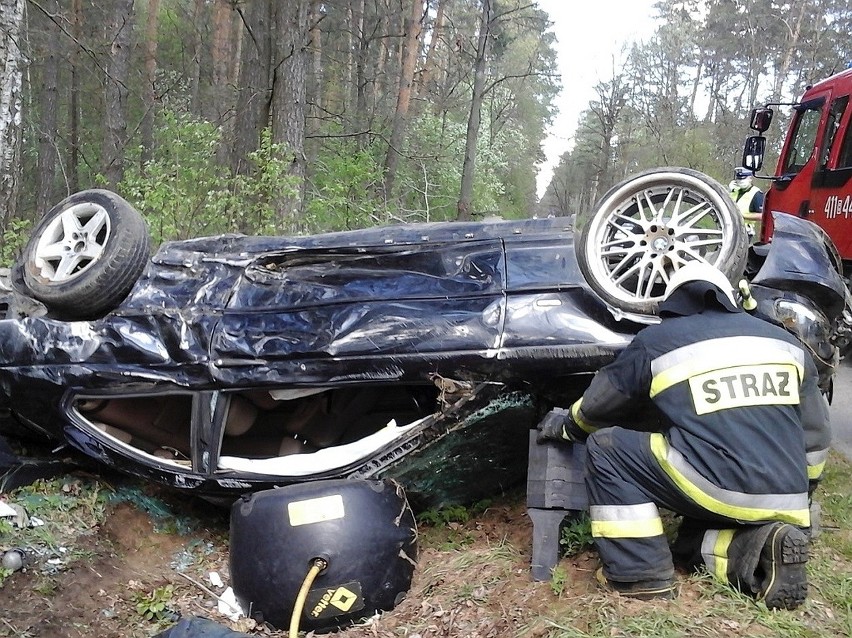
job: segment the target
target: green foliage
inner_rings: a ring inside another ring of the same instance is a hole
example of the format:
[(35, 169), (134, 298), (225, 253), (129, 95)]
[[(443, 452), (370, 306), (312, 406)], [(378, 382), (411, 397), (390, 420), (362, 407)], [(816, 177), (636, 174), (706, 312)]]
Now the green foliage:
[(461, 505), (452, 505), (447, 507), (433, 510), (427, 510), (417, 515), (417, 519), (418, 523), (427, 525), (438, 526), (445, 526), (451, 523), (465, 523), (470, 520), (471, 514), (469, 509)]
[(168, 606), (173, 597), (174, 591), (174, 586), (170, 584), (165, 586), (158, 587), (149, 593), (137, 593), (134, 597), (134, 601), (136, 612), (147, 620), (152, 621), (159, 621), (168, 619), (173, 615)]
[(297, 219), (279, 219), (276, 205), (283, 199), (297, 197), (301, 185), (298, 178), (289, 174), (290, 161), (287, 150), (284, 145), (273, 143), (270, 128), (262, 130), (260, 147), (249, 155), (248, 159), (255, 169), (252, 175), (235, 175), (225, 189), (215, 192), (210, 212), (229, 220), (231, 227), (247, 233), (256, 234), (267, 234), (279, 231), (295, 233), (299, 223)]
[(128, 166), (121, 188), (124, 194), (145, 217), (149, 225), (154, 245), (170, 239), (185, 238), (191, 234), (205, 234), (230, 230), (230, 225), (212, 210), (217, 199), (216, 194), (228, 188), (225, 173), (210, 159), (215, 157), (219, 141), (218, 131), (209, 123), (196, 120), (185, 114), (165, 111), (157, 127), (156, 140), (156, 154), (143, 168), (137, 162)]
[[(832, 455), (827, 463), (823, 480), (814, 496), (820, 501), (822, 506), (823, 522), (847, 530), (852, 529), (852, 492), (849, 488), (852, 483), (852, 464), (838, 455)], [(848, 557), (852, 560), (852, 554)]]
[(564, 555), (572, 556), (591, 548), (593, 544), (593, 539), (591, 531), (591, 523), (588, 514), (584, 513), (578, 517), (574, 518), (566, 525), (562, 527), (560, 537), (560, 544)]
[(232, 232), (262, 234), (284, 230), (284, 220), (279, 218), (275, 204), (298, 193), (298, 180), (288, 174), (289, 162), (285, 148), (272, 142), (269, 128), (263, 131), (259, 148), (248, 156), (254, 171), (249, 175), (231, 175), (228, 169), (216, 161), (220, 140), (220, 131), (210, 123), (194, 119), (185, 114), (165, 111), (158, 129), (156, 151), (153, 159), (141, 167), (136, 163), (128, 167), (120, 189), (148, 221), (155, 246), (167, 240)]
[(382, 187), (382, 167), (368, 149), (359, 150), (356, 143), (349, 139), (325, 146), (322, 153), (311, 166), (310, 195), (305, 207), (304, 229), (308, 232), (328, 230), (343, 230), (373, 226), (381, 219), (383, 205), (378, 195)]
[[(483, 512), (490, 506), (491, 500), (485, 499), (469, 506), (457, 505), (452, 505), (436, 509), (427, 510), (420, 513), (416, 516), (418, 524), (432, 528), (436, 532), (432, 535), (439, 549), (443, 551), (457, 551), (465, 548), (474, 542), (474, 536), (465, 528), (465, 524), (474, 517)], [(427, 538), (425, 544), (429, 544), (430, 539)], [(505, 548), (498, 548), (499, 552)]]
[[(462, 169), (461, 159), (465, 151), (466, 120), (448, 121), (426, 113), (410, 124), (404, 154), (409, 159), (399, 170), (397, 177), (396, 199), (399, 209), (394, 215), (399, 221), (444, 221), (456, 219)], [(472, 199), (474, 216), (483, 217), (491, 215), (519, 216), (520, 211), (511, 205), (505, 195), (506, 189), (504, 180), (510, 172), (506, 153), (512, 154), (518, 150), (508, 151), (514, 145), (509, 132), (488, 138), (489, 132), (482, 130), (477, 144), (476, 167)], [(527, 216), (529, 211), (523, 210), (521, 216)]]
[[(9, 495), (10, 501), (22, 506), (29, 516), (41, 519), (45, 524), (32, 527), (17, 528), (5, 521), (0, 527), (0, 538), (11, 546), (23, 547), (37, 555), (58, 555), (60, 547), (67, 547), (80, 530), (96, 530), (105, 517), (106, 490), (97, 481), (57, 480), (41, 480), (13, 491)], [(85, 559), (88, 553), (84, 550), (75, 548), (69, 551), (63, 550), (61, 554), (63, 568)]]
[(464, 127), (452, 121), (446, 121), (425, 112), (420, 118), (409, 123), (409, 129), (406, 141), (406, 153), (410, 159), (398, 170), (396, 192), (400, 210), (398, 214), (404, 221), (422, 221), (426, 222), (451, 220), (456, 218), (462, 166), (459, 158), (463, 157), (464, 141)]
[(52, 596), (60, 587), (54, 578), (42, 576), (38, 580), (33, 587), (33, 591), (44, 597)]
[(462, 524), (467, 522), (473, 517), (482, 513), (490, 507), (491, 503), (491, 499), (484, 499), (467, 506), (455, 504), (435, 509), (425, 510), (417, 515), (417, 521), (421, 524), (436, 526), (444, 526), (452, 524)]
[(560, 565), (556, 565), (552, 571), (550, 583), (550, 588), (554, 595), (560, 597), (565, 592), (569, 577), (566, 569)]
[(20, 254), (29, 237), (32, 226), (32, 221), (28, 219), (13, 219), (8, 223), (0, 241), (0, 266), (9, 267)]
[(7, 578), (13, 574), (15, 571), (7, 568), (0, 567), (0, 589), (2, 589)]

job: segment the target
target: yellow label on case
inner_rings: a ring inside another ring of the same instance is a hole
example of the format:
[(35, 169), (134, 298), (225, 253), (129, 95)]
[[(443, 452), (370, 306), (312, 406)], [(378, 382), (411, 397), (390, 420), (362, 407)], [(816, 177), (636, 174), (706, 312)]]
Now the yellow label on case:
[(345, 514), (342, 494), (288, 503), (288, 513), (290, 525), (295, 526), (311, 524), (319, 522), (344, 518)]

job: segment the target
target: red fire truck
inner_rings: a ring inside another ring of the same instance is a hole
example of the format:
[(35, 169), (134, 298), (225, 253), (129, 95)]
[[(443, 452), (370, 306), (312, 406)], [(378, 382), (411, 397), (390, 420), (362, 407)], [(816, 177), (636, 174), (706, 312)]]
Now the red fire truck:
[[(778, 211), (807, 218), (822, 227), (834, 241), (848, 273), (852, 270), (852, 105), (849, 98), (852, 93), (852, 67), (809, 87), (794, 108), (793, 115), (776, 170), (765, 197), (762, 240), (767, 242), (772, 232), (771, 214)], [(773, 111), (770, 107), (782, 104), (770, 104), (752, 111), (750, 127), (760, 134), (747, 138), (743, 158), (743, 165), (757, 172), (762, 166), (766, 143), (762, 134), (770, 127)]]

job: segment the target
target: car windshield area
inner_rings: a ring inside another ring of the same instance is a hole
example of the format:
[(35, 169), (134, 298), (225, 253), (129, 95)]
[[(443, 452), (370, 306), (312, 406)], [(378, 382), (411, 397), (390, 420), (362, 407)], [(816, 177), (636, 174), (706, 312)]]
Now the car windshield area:
[(812, 155), (814, 148), (821, 116), (821, 104), (803, 109), (797, 113), (794, 131), (791, 137), (782, 165), (784, 174), (797, 173), (803, 168)]

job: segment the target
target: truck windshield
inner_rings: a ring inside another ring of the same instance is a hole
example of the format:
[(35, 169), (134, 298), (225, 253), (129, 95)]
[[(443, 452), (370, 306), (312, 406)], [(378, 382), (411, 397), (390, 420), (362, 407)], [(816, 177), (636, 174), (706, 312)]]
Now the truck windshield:
[(821, 116), (821, 105), (807, 108), (798, 112), (794, 130), (783, 163), (783, 173), (798, 173), (804, 166), (813, 152), (818, 128)]

